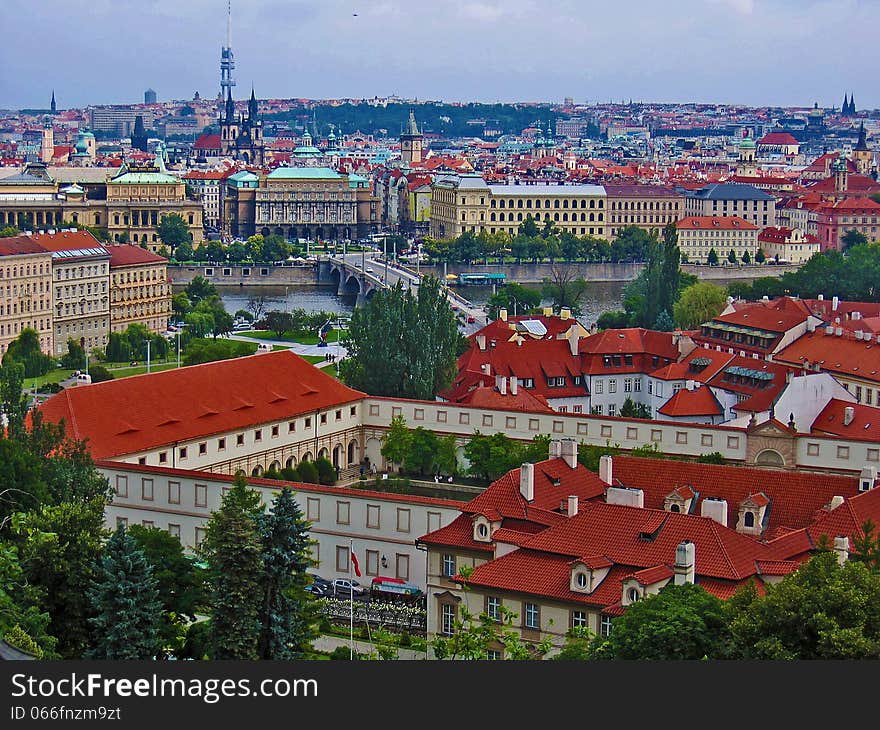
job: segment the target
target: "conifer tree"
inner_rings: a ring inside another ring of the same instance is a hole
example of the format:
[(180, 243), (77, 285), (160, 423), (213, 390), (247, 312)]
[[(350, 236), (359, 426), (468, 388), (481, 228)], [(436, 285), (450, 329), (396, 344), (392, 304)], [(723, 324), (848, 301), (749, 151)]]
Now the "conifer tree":
[(153, 658), (159, 650), (158, 630), (161, 619), (161, 608), (157, 582), (153, 575), (151, 566), (133, 539), (121, 525), (111, 536), (106, 545), (104, 554), (96, 571), (95, 582), (88, 592), (94, 615), (88, 619), (93, 629), (94, 639), (92, 647), (86, 654), (87, 658), (113, 660), (144, 660)]
[(314, 636), (313, 624), (316, 618), (314, 603), (304, 588), (311, 580), (306, 571), (311, 562), (309, 547), (308, 524), (290, 489), (285, 488), (278, 493), (268, 514), (262, 515), (259, 520), (262, 543), (263, 578), (259, 657), (265, 659), (302, 659)]
[(263, 569), (258, 521), (258, 516), (261, 509), (258, 495), (247, 487), (243, 474), (239, 474), (227, 494), (223, 497), (220, 509), (213, 513), (207, 524), (207, 534), (201, 549), (209, 567), (212, 638), (211, 659), (257, 660), (260, 632), (260, 608), (262, 604), (261, 575)]

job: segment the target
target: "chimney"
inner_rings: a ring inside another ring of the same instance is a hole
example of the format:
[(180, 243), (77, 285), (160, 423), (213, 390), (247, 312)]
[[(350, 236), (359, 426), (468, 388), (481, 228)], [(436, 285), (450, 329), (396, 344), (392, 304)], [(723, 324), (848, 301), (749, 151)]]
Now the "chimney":
[(695, 546), (693, 542), (689, 541), (683, 541), (677, 546), (676, 551), (674, 569), (674, 585), (683, 585), (687, 583), (693, 584), (695, 579)]
[(507, 380), (505, 376), (499, 375), (495, 375), (495, 386), (501, 395), (506, 395), (507, 391)]
[(577, 468), (578, 462), (578, 451), (577, 442), (571, 438), (561, 439), (561, 456), (566, 462), (571, 469)]
[(486, 351), (486, 336), (482, 334), (478, 334), (475, 338), (477, 344), (480, 351)]
[(824, 301), (824, 294), (818, 294), (818, 300), (820, 301)]
[(844, 426), (849, 426), (854, 419), (855, 412), (854, 407), (850, 406), (846, 406), (844, 410), (844, 414), (843, 423)]
[(855, 320), (859, 320), (862, 319), (861, 314), (859, 311), (853, 311), (851, 315), (851, 319)]
[(836, 536), (834, 540), (834, 550), (837, 556), (838, 565), (843, 566), (848, 559), (849, 555), (849, 537), (844, 535), (845, 536)]
[(860, 342), (863, 338), (863, 331), (861, 330), (856, 330), (854, 334), (855, 334), (855, 339)]
[(701, 516), (710, 518), (725, 527), (728, 525), (728, 506), (726, 500), (714, 497), (706, 497), (701, 502)]
[(830, 325), (827, 325), (825, 329), (826, 335), (830, 335), (829, 336), (834, 334), (834, 327)]
[(695, 390), (696, 385), (694, 380), (687, 380), (686, 383), (686, 390), (691, 391)]
[(534, 464), (530, 463), (524, 463), (521, 465), (520, 480), (520, 493), (527, 502), (532, 502), (534, 499)]
[(843, 328), (839, 326), (835, 328), (835, 335), (838, 337), (842, 336), (843, 332)]
[(568, 340), (569, 342), (571, 355), (576, 357), (578, 354), (579, 338), (579, 334), (576, 332), (572, 332), (572, 333)]
[(567, 515), (572, 518), (578, 514), (578, 495), (569, 495), (567, 501)]
[(552, 439), (549, 444), (549, 458), (562, 458), (562, 447), (561, 440), (557, 439)]
[(844, 503), (844, 498), (840, 495), (835, 495), (832, 499), (829, 504), (829, 510), (833, 510), (840, 506)]
[(832, 311), (837, 311), (839, 303), (839, 298), (838, 296), (834, 296), (832, 300)]
[(640, 508), (644, 508), (644, 495), (643, 490), (635, 488), (610, 486), (606, 490), (605, 498), (607, 504), (621, 505)]
[(503, 308), (499, 310), (499, 319), (505, 322), (507, 321), (507, 316), (508, 316), (506, 308)]
[(609, 455), (604, 455), (600, 457), (599, 464), (599, 479), (606, 484), (611, 485), (613, 477), (613, 470), (612, 457)]
[(568, 320), (571, 316), (571, 312), (570, 308), (564, 307), (560, 309), (560, 316), (562, 320)]
[(543, 310), (543, 315), (546, 317), (551, 317), (553, 313), (552, 307), (544, 307)]
[(516, 375), (511, 375), (509, 381), (510, 379), (510, 395), (516, 396), (518, 392), (518, 379)]

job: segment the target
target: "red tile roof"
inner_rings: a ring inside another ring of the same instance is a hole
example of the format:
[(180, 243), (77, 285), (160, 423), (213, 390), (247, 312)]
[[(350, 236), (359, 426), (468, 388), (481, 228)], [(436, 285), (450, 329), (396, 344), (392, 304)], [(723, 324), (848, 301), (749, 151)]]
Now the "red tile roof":
[(676, 226), (678, 230), (758, 230), (758, 227), (748, 221), (737, 216), (724, 217), (714, 216), (692, 216), (678, 220)]
[(204, 134), (198, 138), (194, 144), (195, 149), (221, 149), (221, 139), (219, 134)]
[(670, 417), (681, 417), (716, 416), (723, 415), (723, 409), (713, 394), (710, 388), (704, 386), (689, 390), (683, 387), (676, 393), (662, 406), (658, 409), (658, 413)]
[(88, 230), (79, 229), (74, 231), (59, 231), (53, 234), (49, 233), (34, 233), (30, 238), (48, 251), (59, 251), (83, 249), (99, 249), (104, 245), (96, 239)]
[(758, 145), (787, 145), (800, 146), (798, 140), (788, 133), (780, 132), (772, 132), (765, 135), (759, 140), (757, 142)]
[[(866, 440), (880, 443), (880, 409), (862, 404), (835, 399), (831, 399), (813, 422), (810, 433), (836, 436), (858, 440)], [(847, 408), (852, 408), (853, 418), (849, 424), (845, 425), (845, 412)]]
[[(713, 322), (737, 325), (782, 334), (804, 322), (807, 318), (807, 314), (790, 311), (781, 311), (759, 303), (752, 305), (733, 312), (716, 316)], [(736, 347), (735, 343), (730, 345)]]
[[(668, 381), (685, 380), (693, 380), (706, 383), (736, 356), (726, 352), (721, 352), (709, 347), (697, 347), (682, 360), (651, 372), (651, 377)], [(694, 359), (708, 359), (711, 363), (696, 372), (691, 364)]]
[(32, 240), (32, 236), (21, 235), (19, 236), (0, 238), (0, 256), (13, 255), (21, 255), (44, 254), (48, 253), (44, 248)]
[(105, 248), (110, 252), (110, 268), (143, 264), (152, 264), (167, 263), (167, 259), (140, 247), (126, 244), (105, 244)]
[(49, 422), (65, 421), (68, 435), (77, 439), (88, 439), (88, 448), (95, 459), (145, 451), (162, 446), (275, 421), (359, 400), (364, 394), (349, 388), (288, 350), (283, 350), (66, 389), (47, 400), (39, 409)]
[(502, 394), (496, 387), (478, 386), (473, 389), (454, 399), (454, 402), (473, 407), (541, 413), (553, 412), (544, 397), (539, 394), (533, 394), (528, 390), (518, 387), (516, 395), (509, 392)]
[(611, 458), (614, 483), (643, 490), (645, 508), (662, 509), (667, 495), (677, 487), (688, 486), (699, 494), (692, 505), (693, 513), (700, 514), (702, 500), (707, 497), (716, 497), (726, 500), (728, 505), (728, 526), (736, 526), (738, 506), (751, 495), (762, 493), (772, 501), (766, 528), (768, 532), (780, 527), (799, 529), (812, 523), (834, 496), (852, 497), (858, 493), (858, 477), (815, 472), (762, 469), (740, 466), (704, 464), (667, 459), (661, 460), (619, 455)]
[(852, 333), (846, 332), (840, 336), (826, 334), (825, 329), (820, 327), (813, 332), (805, 334), (774, 355), (774, 359), (778, 362), (787, 364), (793, 367), (800, 368), (808, 364), (818, 364), (821, 370), (840, 376), (846, 376), (880, 383), (880, 345), (874, 337), (871, 341), (857, 340)]

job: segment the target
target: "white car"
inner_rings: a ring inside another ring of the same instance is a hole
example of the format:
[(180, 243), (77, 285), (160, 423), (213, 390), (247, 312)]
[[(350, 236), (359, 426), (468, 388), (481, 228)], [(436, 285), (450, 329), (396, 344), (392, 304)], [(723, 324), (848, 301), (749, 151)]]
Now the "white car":
[(334, 596), (348, 596), (353, 593), (355, 595), (363, 595), (366, 591), (365, 587), (361, 585), (358, 581), (344, 578), (334, 579), (332, 583), (331, 589)]

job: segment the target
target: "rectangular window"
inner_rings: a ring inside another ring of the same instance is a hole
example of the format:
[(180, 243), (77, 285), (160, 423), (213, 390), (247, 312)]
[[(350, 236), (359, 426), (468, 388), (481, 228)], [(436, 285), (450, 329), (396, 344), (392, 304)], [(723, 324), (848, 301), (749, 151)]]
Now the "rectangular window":
[(485, 427), (491, 427), (493, 424), (493, 415), (482, 415), (482, 425)]
[(170, 536), (180, 539), (180, 525), (178, 524), (168, 523), (168, 532)]
[(262, 429), (258, 429), (254, 431), (254, 441), (257, 442), (261, 442), (262, 438)]
[(409, 556), (406, 554), (396, 553), (396, 578), (404, 580), (409, 580)]
[(588, 627), (588, 616), (587, 612), (579, 610), (572, 610), (570, 619), (571, 627)]
[(348, 546), (336, 546), (336, 572), (341, 573), (349, 573), (349, 568), (350, 550)]
[(600, 635), (604, 637), (610, 636), (611, 632), (612, 622), (612, 617), (608, 616), (602, 616), (600, 620)]
[(292, 433), (295, 432), (295, 421), (289, 421), (288, 424), (288, 433)]
[(500, 597), (494, 596), (486, 596), (486, 613), (491, 620), (497, 621), (501, 621), (501, 601)]
[(676, 432), (676, 444), (688, 444), (688, 436), (687, 432)]
[(468, 425), (470, 420), (470, 414), (466, 413), (460, 413), (459, 416), (459, 421), (460, 425)]
[(205, 442), (201, 442), (198, 447), (199, 451), (199, 455), (202, 456), (207, 454), (207, 443)]
[(128, 523), (128, 519), (123, 517), (117, 517), (116, 520), (116, 524), (117, 528), (122, 527), (127, 527)]
[(350, 417), (355, 417), (357, 413), (357, 407), (355, 406), (351, 406), (350, 409)]
[(334, 416), (336, 421), (340, 421), (342, 418), (342, 410), (338, 408), (335, 412)]
[(611, 416), (616, 416), (617, 412), (617, 405), (613, 403), (608, 405), (608, 415)]
[(441, 524), (441, 513), (429, 511), (427, 514), (427, 532), (431, 532), (436, 530), (440, 528)]
[(486, 656), (486, 660), (497, 661), (502, 659), (502, 654), (500, 650), (492, 649), (487, 649)]
[(616, 393), (617, 391), (617, 383), (616, 379), (611, 378), (613, 379), (609, 379), (609, 393)]
[(626, 436), (627, 440), (638, 440), (638, 429), (634, 427), (627, 427), (626, 432)]
[(336, 520), (337, 524), (343, 524), (348, 525), (350, 522), (350, 502), (337, 500), (336, 506), (337, 510)]
[(217, 444), (218, 451), (224, 451), (226, 447), (226, 439), (224, 438), (219, 438)]
[(624, 381), (624, 392), (628, 393), (633, 391), (632, 390), (632, 378), (625, 378)]
[(311, 421), (312, 421), (311, 417), (307, 417), (304, 422), (305, 428), (310, 428), (311, 426)]
[(424, 420), (424, 409), (422, 408), (418, 408), (414, 409), (414, 420), (415, 420), (419, 421)]
[(456, 559), (454, 554), (443, 554), (442, 559), (442, 576), (445, 577), (450, 578), (456, 574)]
[(709, 447), (713, 447), (713, 436), (710, 434), (701, 434), (701, 446)]
[(168, 481), (168, 504), (180, 504), (180, 483), (178, 482)]
[(635, 392), (641, 392), (642, 387), (642, 383), (640, 379), (635, 379), (633, 383)]
[(837, 459), (849, 459), (849, 446), (837, 446)]
[(380, 527), (380, 506), (376, 505), (368, 504), (366, 512), (366, 528), (379, 529)]
[(731, 449), (737, 449), (739, 446), (739, 436), (727, 436), (727, 447)]
[(236, 442), (237, 446), (243, 446), (244, 444), (244, 434), (237, 434), (236, 438)]
[(872, 448), (868, 448), (867, 453), (866, 460), (875, 462), (880, 461), (880, 449)]
[(516, 429), (516, 417), (511, 417), (509, 416), (505, 418), (505, 427), (508, 429)]
[(603, 394), (604, 390), (604, 381), (600, 379), (596, 379), (594, 385), (594, 393), (598, 395)]
[(154, 526), (154, 521), (150, 520), (142, 520), (142, 526), (147, 529), (155, 527)]
[(271, 437), (276, 438), (279, 436), (279, 426), (274, 424), (271, 428)]
[(437, 421), (441, 423), (446, 423), (447, 421), (447, 412), (442, 410), (437, 412)]
[(397, 406), (393, 406), (392, 409), (392, 418), (402, 415), (402, 408)]
[(539, 608), (537, 604), (527, 602), (524, 605), (523, 627), (530, 629), (540, 629), (540, 623)]
[(365, 569), (366, 575), (373, 576), (379, 576), (379, 552), (375, 550), (366, 550), (366, 567)]
[(194, 505), (197, 507), (207, 507), (207, 489), (206, 485), (196, 483), (194, 491)]
[(307, 512), (306, 519), (312, 522), (320, 521), (320, 498), (309, 497), (307, 500)]
[(807, 454), (810, 456), (818, 456), (820, 452), (820, 447), (818, 443), (807, 443)]
[(379, 405), (377, 404), (370, 404), (369, 407), (369, 415), (372, 416), (378, 416), (379, 414)]
[(452, 636), (454, 633), (456, 613), (456, 605), (445, 603), (441, 605), (441, 617), (440, 634), (448, 636)]
[(159, 463), (162, 464), (167, 463), (167, 452), (160, 452), (159, 455)]
[(187, 447), (181, 447), (179, 450), (179, 457), (182, 461), (183, 460), (187, 458)]
[(127, 480), (127, 476), (117, 475), (116, 478), (116, 492), (117, 496), (124, 497), (128, 496)]
[(397, 532), (410, 533), (411, 515), (411, 511), (407, 508), (397, 508)]
[(199, 548), (204, 540), (206, 535), (206, 529), (199, 527), (195, 527), (195, 547)]

